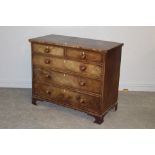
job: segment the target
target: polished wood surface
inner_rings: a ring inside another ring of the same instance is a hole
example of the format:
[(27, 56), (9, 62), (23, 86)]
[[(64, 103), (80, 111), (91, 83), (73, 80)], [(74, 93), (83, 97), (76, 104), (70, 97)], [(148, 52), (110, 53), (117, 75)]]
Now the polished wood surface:
[(35, 83), (34, 86), (35, 93), (33, 94), (36, 96), (38, 96), (42, 98), (45, 98), (52, 101), (64, 103), (71, 106), (75, 107), (80, 110), (80, 109), (84, 109), (89, 112), (90, 110), (93, 113), (98, 113), (99, 115), (99, 106), (101, 105), (100, 102), (100, 97), (91, 96), (89, 95), (83, 94), (68, 90), (68, 89), (56, 87), (51, 85), (38, 83)]
[(97, 52), (93, 52), (85, 50), (80, 50), (69, 48), (68, 47), (66, 54), (67, 57), (73, 59), (80, 60), (85, 62), (86, 61), (101, 63), (103, 62), (103, 55), (101, 53)]
[(71, 87), (77, 89), (79, 89), (85, 91), (101, 94), (101, 85), (99, 80), (87, 79), (77, 76), (64, 73), (57, 72), (50, 70), (50, 71), (45, 69), (37, 68), (38, 67), (34, 68), (34, 81), (38, 81), (42, 82), (45, 81), (47, 83), (52, 83), (58, 85), (64, 86), (67, 87)]
[(54, 69), (66, 71), (71, 72), (75, 72), (87, 77), (96, 78), (97, 78), (101, 77), (102, 71), (101, 66), (97, 65), (88, 64), (76, 61), (65, 59), (58, 58), (54, 57), (44, 56), (37, 54), (36, 53), (33, 57), (33, 65), (36, 65), (41, 66), (47, 68), (52, 68), (50, 69), (54, 68)]
[(121, 55), (121, 48), (123, 47), (118, 47), (120, 48), (112, 49), (106, 56), (106, 62), (105, 69), (104, 88), (103, 99), (102, 110), (104, 111), (109, 108), (108, 107), (114, 103), (116, 103), (118, 98), (118, 93), (119, 81), (120, 71)]
[(43, 36), (43, 37), (34, 38), (29, 40), (31, 42), (45, 44), (49, 44), (61, 46), (66, 47), (70, 47), (78, 49), (82, 49), (94, 51), (103, 52), (111, 50), (113, 48), (120, 47), (124, 44), (120, 43), (112, 42), (107, 41), (97, 40), (85, 38), (73, 37), (69, 36), (57, 35), (52, 34), (52, 35)]
[(32, 50), (32, 102), (35, 106), (38, 100), (42, 101), (46, 101), (61, 105), (87, 113), (95, 118), (95, 123), (101, 124), (104, 120), (104, 116), (112, 109), (117, 110), (118, 102), (118, 91), (120, 70), (121, 54), (123, 44), (111, 42), (101, 41), (89, 39), (80, 38), (64, 36), (56, 35), (48, 35), (50, 36), (41, 37), (33, 39), (30, 39)]
[(32, 46), (34, 47), (32, 47), (34, 52), (43, 53), (44, 53), (55, 56), (62, 56), (63, 58), (64, 54), (64, 48), (56, 46), (45, 45), (39, 44), (33, 44)]

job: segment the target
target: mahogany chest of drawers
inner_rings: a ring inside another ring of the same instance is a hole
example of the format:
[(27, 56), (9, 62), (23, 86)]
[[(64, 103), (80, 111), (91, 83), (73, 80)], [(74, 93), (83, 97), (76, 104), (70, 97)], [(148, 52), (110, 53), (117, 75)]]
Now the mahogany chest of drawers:
[(119, 79), (120, 72), (121, 52), (123, 44), (119, 43), (96, 40), (73, 37), (57, 35), (49, 35), (41, 37), (38, 38), (30, 39), (32, 51), (32, 103), (36, 105), (37, 100), (51, 102), (84, 112), (94, 117), (95, 119), (95, 123), (101, 124), (104, 120), (105, 115), (111, 108), (117, 110), (117, 106)]

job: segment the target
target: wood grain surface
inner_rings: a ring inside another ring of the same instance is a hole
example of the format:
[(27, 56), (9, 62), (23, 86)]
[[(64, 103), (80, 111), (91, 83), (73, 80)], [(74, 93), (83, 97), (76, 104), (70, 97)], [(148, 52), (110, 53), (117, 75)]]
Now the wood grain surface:
[(113, 48), (119, 47), (123, 45), (122, 43), (111, 42), (107, 41), (97, 40), (85, 38), (74, 37), (70, 36), (57, 35), (51, 34), (46, 36), (35, 38), (28, 40), (31, 42), (33, 42), (45, 44), (49, 44), (61, 46), (68, 47), (76, 48), (81, 49), (85, 49), (89, 50), (102, 52), (107, 51), (108, 51)]
[(118, 104), (118, 91), (120, 71), (122, 44), (118, 43), (103, 41), (88, 39), (56, 35), (49, 35), (47, 36), (31, 39), (30, 39), (32, 50), (32, 103), (36, 105), (37, 100), (46, 101), (58, 104), (67, 107), (81, 111), (85, 112), (95, 118), (94, 122), (100, 124), (104, 122), (104, 117), (110, 109), (114, 108), (116, 112)]

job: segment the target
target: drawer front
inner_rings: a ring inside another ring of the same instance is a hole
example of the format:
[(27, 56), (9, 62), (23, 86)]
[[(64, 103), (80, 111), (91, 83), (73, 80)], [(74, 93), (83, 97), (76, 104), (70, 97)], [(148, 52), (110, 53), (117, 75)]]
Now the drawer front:
[(53, 71), (48, 71), (44, 69), (37, 68), (35, 69), (34, 70), (34, 80), (37, 81), (42, 81), (46, 83), (53, 83), (59, 85), (61, 85), (65, 87), (70, 87), (78, 89), (87, 91), (96, 93), (100, 93), (101, 91), (101, 82), (97, 80), (93, 80), (79, 77), (67, 74), (65, 74)]
[(86, 111), (90, 111), (95, 112), (95, 113), (99, 111), (100, 101), (100, 97), (97, 97), (83, 94), (75, 92), (69, 90), (56, 87), (43, 84), (39, 84), (35, 83), (34, 86), (34, 90), (35, 96), (37, 96), (46, 99), (58, 102), (59, 103), (60, 103), (72, 106), (73, 107), (75, 107), (79, 109), (85, 109)]
[(34, 52), (42, 53), (49, 54), (55, 56), (62, 56), (63, 58), (64, 54), (64, 49), (61, 47), (48, 45), (36, 44), (32, 44), (32, 48)]
[(102, 56), (103, 57), (101, 53), (94, 52), (82, 50), (80, 50), (68, 48), (66, 54), (66, 55), (68, 58), (72, 58), (80, 60), (85, 61), (95, 62), (102, 63), (102, 58), (103, 60)]
[(67, 60), (51, 57), (49, 57), (38, 55), (37, 54), (33, 56), (33, 64), (35, 65), (39, 65), (43, 67), (52, 68), (58, 69), (58, 70), (71, 72), (78, 73), (78, 74), (93, 78), (97, 78), (101, 77), (102, 70), (101, 72), (101, 66), (89, 64), (85, 64), (77, 61)]

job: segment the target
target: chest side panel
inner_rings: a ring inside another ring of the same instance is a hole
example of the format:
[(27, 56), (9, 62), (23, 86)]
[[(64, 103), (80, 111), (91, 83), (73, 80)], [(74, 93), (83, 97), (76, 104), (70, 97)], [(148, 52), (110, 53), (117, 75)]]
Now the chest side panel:
[(106, 110), (117, 102), (118, 96), (119, 79), (120, 73), (121, 54), (121, 52), (122, 48), (120, 47), (113, 49), (109, 52), (107, 54), (105, 60), (105, 70), (104, 85), (103, 102), (102, 107), (102, 111), (106, 111)]

